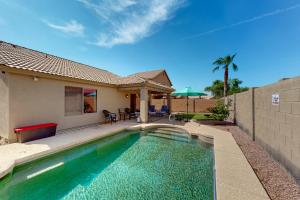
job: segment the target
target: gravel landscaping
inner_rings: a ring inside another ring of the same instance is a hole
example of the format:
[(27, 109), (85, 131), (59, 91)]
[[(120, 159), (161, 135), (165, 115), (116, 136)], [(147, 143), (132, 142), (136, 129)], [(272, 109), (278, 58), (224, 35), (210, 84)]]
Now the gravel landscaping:
[(273, 159), (271, 157), (264, 149), (254, 142), (251, 139), (247, 134), (238, 127), (229, 123), (228, 125), (218, 126), (213, 127), (231, 132), (237, 143), (240, 147), (251, 166), (264, 187), (268, 194), (272, 200), (300, 200), (300, 187), (292, 176), (277, 162)]

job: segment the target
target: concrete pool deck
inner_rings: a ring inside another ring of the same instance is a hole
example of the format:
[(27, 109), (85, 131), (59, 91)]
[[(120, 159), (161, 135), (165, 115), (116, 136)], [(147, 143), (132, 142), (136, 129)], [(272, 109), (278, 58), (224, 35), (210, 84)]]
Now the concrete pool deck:
[(185, 128), (193, 134), (199, 135), (200, 134), (210, 136), (214, 138), (215, 167), (216, 171), (216, 186), (217, 200), (242, 200), (261, 200), (270, 199), (262, 185), (239, 147), (231, 134), (231, 133), (217, 129), (204, 125), (200, 125), (197, 123), (191, 122), (184, 125)]
[[(232, 136), (231, 133), (213, 128), (208, 126), (202, 125), (201, 126), (197, 123), (190, 122), (185, 124), (182, 126), (177, 126), (183, 128), (195, 135), (205, 135), (214, 139), (215, 164), (216, 174), (216, 192), (218, 200), (222, 199), (241, 200), (239, 199), (260, 200), (270, 199), (245, 157)], [(63, 131), (59, 131), (56, 136), (21, 144), (17, 143), (0, 146), (0, 178), (11, 172), (15, 166), (70, 148), (87, 142), (107, 136), (125, 129), (131, 127), (138, 129), (161, 125), (163, 123), (138, 124), (132, 121), (126, 121), (110, 125), (96, 125)]]

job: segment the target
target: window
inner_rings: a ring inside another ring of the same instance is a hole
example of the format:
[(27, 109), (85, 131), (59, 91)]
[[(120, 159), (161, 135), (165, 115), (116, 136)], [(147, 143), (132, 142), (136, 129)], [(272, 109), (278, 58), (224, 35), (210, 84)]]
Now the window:
[(70, 87), (66, 86), (65, 89), (65, 114), (68, 115), (75, 115), (82, 114), (82, 88), (76, 87)]
[(97, 112), (97, 90), (93, 89), (84, 89), (84, 113), (93, 113)]
[(85, 89), (78, 87), (74, 87), (66, 86), (65, 89), (65, 114), (66, 116), (75, 115), (79, 115), (83, 113), (93, 113), (97, 112), (97, 90), (93, 89)]

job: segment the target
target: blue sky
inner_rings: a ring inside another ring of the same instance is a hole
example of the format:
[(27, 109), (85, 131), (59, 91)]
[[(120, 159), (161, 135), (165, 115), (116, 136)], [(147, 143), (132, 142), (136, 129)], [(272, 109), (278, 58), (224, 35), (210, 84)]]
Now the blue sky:
[(35, 49), (108, 70), (120, 75), (126, 75), (140, 71), (165, 68), (169, 74), (175, 88), (179, 89), (188, 86), (202, 90), (214, 80), (223, 78), (223, 72), (212, 73), (212, 62), (218, 57), (233, 53), (238, 53), (235, 63), (240, 67), (238, 72), (230, 72), (230, 78), (238, 78), (244, 81), (243, 86), (260, 86), (274, 82), (282, 78), (300, 75), (300, 0), (163, 0), (50, 0), (0, 0), (0, 39), (9, 42)]

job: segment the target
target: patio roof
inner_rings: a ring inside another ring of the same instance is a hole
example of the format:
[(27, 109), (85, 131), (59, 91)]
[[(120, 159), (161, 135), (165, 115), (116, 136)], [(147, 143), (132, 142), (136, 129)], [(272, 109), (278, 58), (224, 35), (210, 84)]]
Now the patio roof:
[(158, 69), (160, 70), (155, 70), (140, 72), (130, 75), (129, 76), (129, 77), (133, 77), (134, 76), (142, 78), (142, 79), (151, 80), (153, 81), (154, 79), (160, 75), (160, 74), (165, 73), (166, 76), (171, 85), (172, 85), (172, 83), (165, 69)]
[(21, 73), (26, 71), (26, 74), (33, 74), (37, 73), (56, 76), (61, 77), (70, 78), (76, 80), (80, 80), (93, 82), (95, 84), (104, 84), (119, 87), (144, 86), (157, 87), (161, 89), (165, 89), (169, 91), (173, 90), (172, 88), (166, 85), (150, 80), (154, 76), (164, 71), (165, 70), (159, 70), (144, 72), (139, 73), (125, 77), (122, 77), (108, 71), (59, 57), (13, 44), (2, 41), (0, 41), (0, 68), (12, 69)]
[(164, 72), (164, 69), (158, 69), (160, 70), (155, 70), (140, 72), (130, 75), (131, 76), (138, 76), (145, 79), (152, 79), (156, 77), (163, 72)]

